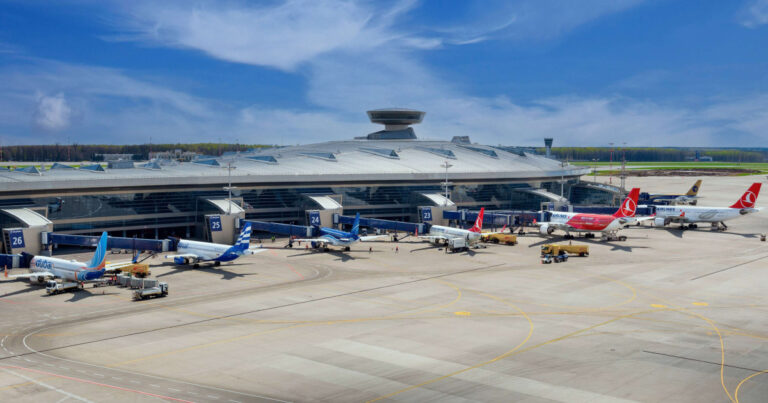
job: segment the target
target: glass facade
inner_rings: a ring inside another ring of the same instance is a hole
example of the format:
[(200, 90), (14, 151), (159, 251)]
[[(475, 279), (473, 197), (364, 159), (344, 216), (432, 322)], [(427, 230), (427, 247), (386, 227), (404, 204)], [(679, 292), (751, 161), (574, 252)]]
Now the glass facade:
[[(0, 200), (0, 207), (28, 207), (43, 211), (54, 224), (54, 231), (83, 234), (94, 234), (104, 230), (120, 235), (150, 238), (172, 236), (200, 236), (205, 214), (213, 214), (219, 211), (205, 199), (220, 199), (228, 197), (224, 190), (197, 190), (191, 191), (100, 194), (54, 197), (26, 198)], [(240, 188), (233, 191), (233, 199), (240, 202), (248, 219), (300, 224), (306, 224), (306, 210), (317, 209), (317, 205), (308, 196), (330, 196), (344, 206), (344, 214), (356, 214), (403, 221), (418, 221), (417, 207), (433, 204), (424, 194), (444, 194), (444, 189), (440, 184), (387, 186), (381, 185), (294, 188)], [(502, 184), (461, 184), (449, 186), (449, 198), (460, 208), (480, 208), (507, 210), (538, 210), (545, 199), (538, 195), (517, 191), (521, 188), (531, 188), (526, 184)], [(592, 205), (611, 200), (611, 196), (595, 195), (595, 191), (574, 185), (577, 181), (570, 181), (564, 187), (566, 197), (575, 197), (575, 202), (589, 201)], [(541, 186), (555, 194), (560, 195), (560, 183), (546, 182)], [(2, 226), (12, 226), (7, 217), (2, 217)]]

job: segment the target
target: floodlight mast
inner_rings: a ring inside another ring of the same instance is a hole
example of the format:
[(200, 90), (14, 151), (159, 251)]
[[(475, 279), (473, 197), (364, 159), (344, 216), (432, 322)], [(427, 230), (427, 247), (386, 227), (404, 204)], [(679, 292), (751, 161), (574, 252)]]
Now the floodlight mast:
[(448, 198), (448, 188), (449, 184), (448, 179), (448, 169), (454, 165), (450, 164), (447, 160), (442, 164), (441, 163), (441, 167), (445, 168), (445, 183), (444, 181), (445, 193), (444, 206), (447, 206)]

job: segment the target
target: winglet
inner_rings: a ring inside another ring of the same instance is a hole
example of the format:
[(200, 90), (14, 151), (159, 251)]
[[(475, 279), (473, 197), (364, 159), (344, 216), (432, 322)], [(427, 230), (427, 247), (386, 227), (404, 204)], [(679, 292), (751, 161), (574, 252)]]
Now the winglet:
[(99, 270), (105, 268), (106, 254), (108, 237), (107, 232), (103, 232), (100, 238), (95, 252), (93, 257), (88, 263), (87, 268), (90, 270)]
[(484, 213), (484, 208), (483, 206), (480, 210), (476, 220), (473, 226), (469, 231), (471, 232), (475, 232), (479, 233), (482, 232), (482, 228)]
[(637, 206), (637, 201), (639, 196), (640, 190), (639, 188), (633, 188), (630, 192), (627, 197), (623, 202), (619, 209), (612, 215), (617, 218), (624, 217), (634, 217), (636, 212)]
[(739, 200), (730, 207), (733, 208), (743, 209), (744, 208), (753, 208), (755, 204), (761, 188), (761, 183), (757, 182), (752, 184), (748, 190), (743, 194)]

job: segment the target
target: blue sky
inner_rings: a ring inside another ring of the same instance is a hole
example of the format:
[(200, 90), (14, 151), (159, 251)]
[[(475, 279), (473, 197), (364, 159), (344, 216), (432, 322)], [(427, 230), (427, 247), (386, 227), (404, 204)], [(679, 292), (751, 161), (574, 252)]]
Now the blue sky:
[(540, 145), (542, 137), (554, 136), (556, 145), (601, 146), (611, 142), (636, 146), (768, 146), (768, 0), (722, 1), (628, 0), (338, 1), (334, 0), (264, 1), (56, 1), (0, 1), (0, 140), (1, 144), (114, 143), (237, 141), (242, 143), (291, 144), (350, 138), (380, 129), (367, 121), (364, 110), (392, 106), (427, 110), (425, 122), (416, 128), (419, 137), (449, 139), (455, 135), (469, 135), (473, 141), (489, 144)]

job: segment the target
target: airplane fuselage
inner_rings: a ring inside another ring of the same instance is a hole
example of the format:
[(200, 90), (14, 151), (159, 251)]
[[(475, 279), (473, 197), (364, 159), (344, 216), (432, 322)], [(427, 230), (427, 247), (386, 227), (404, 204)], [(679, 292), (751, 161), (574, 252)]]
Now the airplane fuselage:
[(680, 221), (692, 223), (701, 222), (707, 222), (712, 223), (730, 220), (746, 214), (758, 211), (759, 210), (749, 208), (743, 209), (724, 207), (684, 206), (661, 206), (656, 208), (656, 218), (668, 218)]
[(57, 277), (65, 280), (78, 281), (86, 281), (98, 279), (103, 275), (104, 270), (88, 270), (86, 263), (70, 260), (49, 257), (35, 256), (30, 261), (30, 271), (34, 273), (50, 273)]
[(615, 231), (621, 228), (621, 221), (614, 216), (602, 214), (572, 213), (564, 212), (556, 212), (551, 214), (550, 223), (566, 225), (572, 228), (570, 232), (594, 232)]
[(481, 238), (481, 233), (471, 231), (457, 228), (447, 227), (434, 225), (430, 227), (429, 234), (431, 236), (440, 236), (450, 238), (464, 238), (467, 242), (471, 244), (475, 244), (479, 242)]
[(217, 261), (226, 262), (234, 260), (242, 255), (232, 250), (234, 248), (230, 245), (218, 244), (214, 243), (191, 241), (189, 240), (180, 240), (177, 246), (177, 250), (178, 254), (190, 254), (199, 256), (201, 261)]

